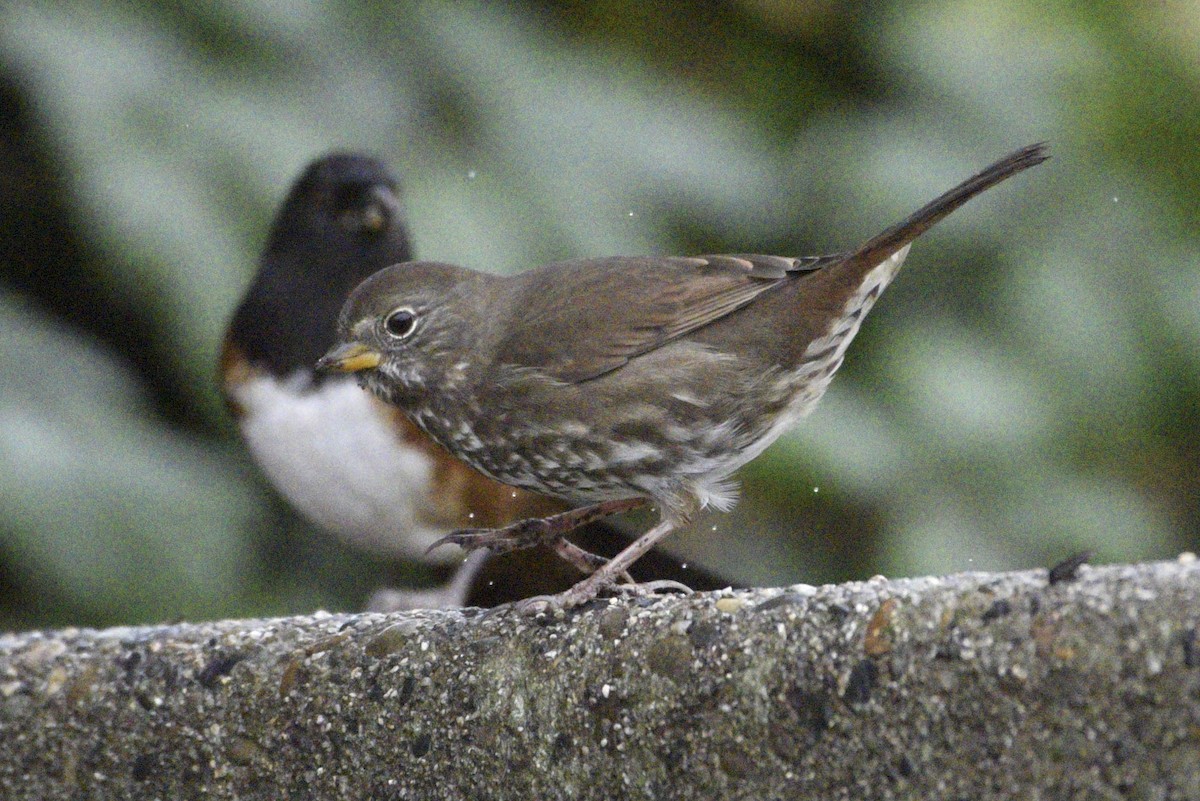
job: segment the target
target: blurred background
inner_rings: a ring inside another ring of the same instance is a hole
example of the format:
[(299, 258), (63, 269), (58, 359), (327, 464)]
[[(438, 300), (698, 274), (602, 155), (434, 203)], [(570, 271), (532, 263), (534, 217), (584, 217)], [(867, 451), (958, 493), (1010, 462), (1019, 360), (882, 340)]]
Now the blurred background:
[(1093, 5), (1022, 0), (641, 2), (637, 0), (289, 4), (255, 0), (170, 4), (9, 0), (0, 14), (0, 629), (244, 616), (358, 607), (377, 582), (376, 565), (310, 529), (278, 501), (251, 464), (218, 397), (213, 370), (224, 326), (252, 274), (276, 207), (302, 167), (335, 147), (380, 155), (400, 175), (418, 255), (499, 272), (579, 256), (717, 252), (818, 253), (852, 247), (1007, 151), (1048, 139), (1054, 160), (984, 195), (925, 236), (863, 329), (825, 401), (809, 419), (742, 472), (743, 500), (734, 515), (709, 515), (669, 545), (746, 583), (769, 584), (1044, 566), (1086, 548), (1101, 562), (1169, 558), (1200, 543), (1200, 16), (1190, 0)]

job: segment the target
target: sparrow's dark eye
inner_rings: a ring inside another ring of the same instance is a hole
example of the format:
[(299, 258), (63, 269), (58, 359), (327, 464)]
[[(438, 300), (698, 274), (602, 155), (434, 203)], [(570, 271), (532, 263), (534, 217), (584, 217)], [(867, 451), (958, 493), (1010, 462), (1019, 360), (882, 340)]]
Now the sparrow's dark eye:
[(395, 310), (388, 314), (383, 323), (384, 330), (393, 338), (402, 339), (411, 334), (416, 324), (416, 315), (412, 309), (406, 307)]

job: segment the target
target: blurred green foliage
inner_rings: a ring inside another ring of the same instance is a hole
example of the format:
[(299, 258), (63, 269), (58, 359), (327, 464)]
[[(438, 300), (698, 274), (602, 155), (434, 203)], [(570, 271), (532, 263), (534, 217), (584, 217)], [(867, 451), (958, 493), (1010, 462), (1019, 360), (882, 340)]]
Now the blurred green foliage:
[(803, 254), (851, 247), (1012, 147), (1049, 139), (1055, 159), (970, 205), (924, 238), (864, 329), (819, 411), (742, 473), (746, 499), (733, 516), (708, 518), (675, 545), (749, 583), (785, 582), (1042, 565), (1087, 547), (1104, 560), (1162, 558), (1200, 546), (1200, 21), (1192, 2), (1085, 4), (944, 0), (928, 3), (750, 0), (738, 2), (278, 3), (261, 0), (145, 5), (12, 1), (0, 8), (0, 203), (0, 332), (0, 627), (259, 614), (359, 604), (379, 567), (343, 553), (284, 511), (250, 466), (218, 400), (212, 371), (223, 327), (251, 273), (276, 204), (304, 164), (334, 147), (380, 154), (403, 176), (410, 223), (421, 256), (502, 271), (573, 256), (730, 251)]

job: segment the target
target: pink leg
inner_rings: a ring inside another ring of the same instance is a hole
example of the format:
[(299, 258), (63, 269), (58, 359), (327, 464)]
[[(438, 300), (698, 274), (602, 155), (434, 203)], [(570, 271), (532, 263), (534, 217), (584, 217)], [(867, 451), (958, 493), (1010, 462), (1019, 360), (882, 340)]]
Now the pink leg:
[(570, 608), (591, 600), (602, 590), (616, 583), (617, 579), (635, 562), (671, 531), (685, 524), (687, 520), (682, 520), (672, 517), (664, 517), (661, 521), (628, 546), (616, 556), (587, 577), (566, 591), (555, 596), (537, 596), (517, 603), (517, 609), (526, 613), (535, 614), (559, 608)]
[[(588, 575), (600, 568), (608, 562), (606, 558), (585, 550), (567, 540), (563, 537), (560, 537), (553, 542), (552, 546), (558, 555), (566, 561), (576, 567), (581, 573)], [(628, 572), (623, 572), (620, 578), (631, 584), (635, 583), (632, 577)]]
[[(556, 541), (575, 529), (612, 515), (632, 510), (646, 504), (647, 500), (642, 497), (606, 501), (589, 506), (581, 507), (544, 518), (533, 518), (516, 522), (505, 527), (490, 529), (461, 529), (439, 539), (426, 550), (430, 551), (445, 544), (456, 544), (469, 551), (485, 548), (495, 553), (503, 553), (542, 544), (554, 546)], [(559, 551), (566, 559), (574, 564), (579, 564), (575, 559)], [(598, 558), (581, 549), (576, 549), (589, 558)]]

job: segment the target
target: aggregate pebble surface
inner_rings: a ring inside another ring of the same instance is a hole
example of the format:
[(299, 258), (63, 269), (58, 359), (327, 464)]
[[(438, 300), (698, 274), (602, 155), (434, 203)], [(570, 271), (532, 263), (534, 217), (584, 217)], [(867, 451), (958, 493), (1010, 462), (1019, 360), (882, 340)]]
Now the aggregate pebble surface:
[(599, 602), (546, 619), (482, 610), (336, 615), (95, 630), (73, 629), (0, 635), (0, 798), (629, 799), (857, 799), (861, 798), (1200, 799), (1200, 566), (1190, 557), (1173, 562), (1078, 569), (1074, 577), (1051, 584), (1046, 570), (703, 594)]

